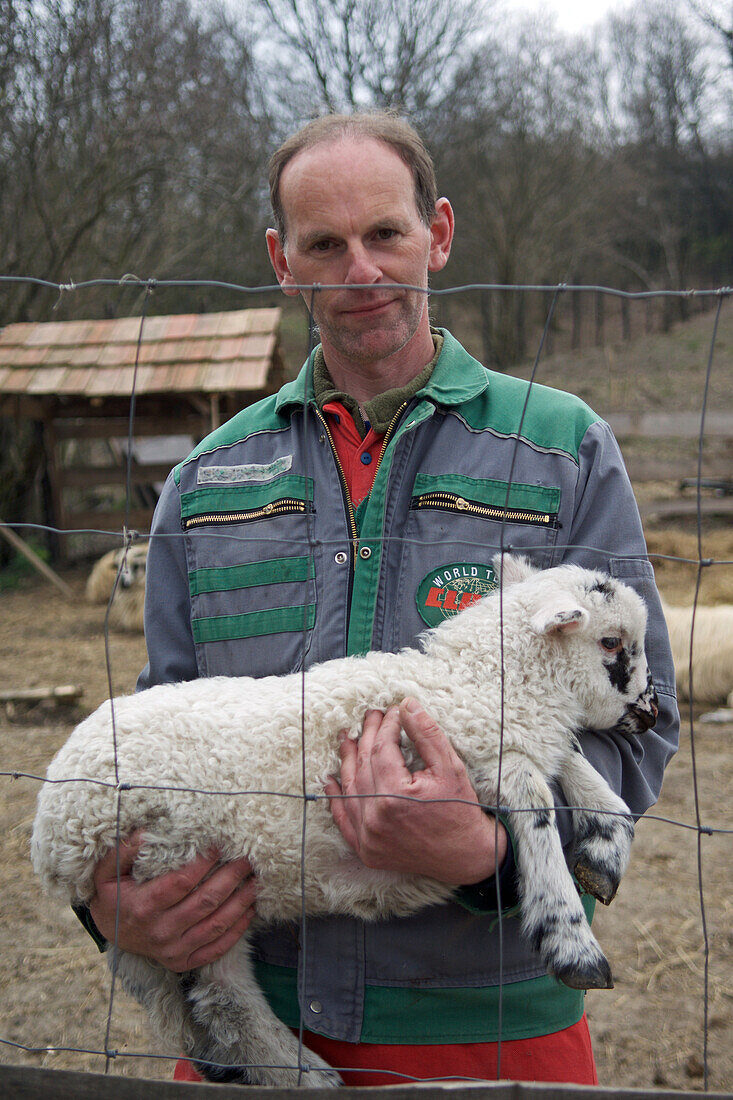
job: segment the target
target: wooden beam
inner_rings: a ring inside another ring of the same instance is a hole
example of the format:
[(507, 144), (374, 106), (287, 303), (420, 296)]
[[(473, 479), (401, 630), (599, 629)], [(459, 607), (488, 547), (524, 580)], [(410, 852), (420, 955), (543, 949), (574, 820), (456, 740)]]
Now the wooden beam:
[[(118, 466), (69, 466), (64, 468), (61, 474), (62, 488), (84, 488), (100, 486), (112, 486), (125, 487), (127, 479), (127, 468), (125, 463)], [(175, 463), (166, 463), (142, 465), (134, 463), (131, 470), (131, 484), (151, 484), (165, 481)]]
[(76, 598), (70, 588), (54, 570), (45, 562), (18, 536), (14, 530), (0, 519), (0, 535), (6, 539), (14, 549), (23, 555), (35, 569), (61, 591), (65, 598), (72, 600)]
[[(669, 499), (645, 502), (639, 506), (642, 517), (647, 521), (673, 518), (696, 517), (698, 509), (697, 499), (687, 497), (676, 499)], [(708, 517), (712, 516), (733, 517), (733, 497), (716, 497), (702, 496), (700, 503), (700, 511), (702, 515)]]
[[(101, 531), (119, 535), (121, 538), (125, 517), (124, 508), (117, 510), (94, 511), (90, 510), (75, 512), (68, 515), (68, 529), (73, 531), (80, 530)], [(132, 508), (129, 513), (128, 526), (132, 529), (143, 532), (148, 531), (152, 522), (153, 508)]]
[[(665, 481), (680, 482), (684, 479), (697, 477), (697, 458), (677, 459), (669, 460), (640, 457), (624, 454), (624, 462), (629, 476), (634, 484), (653, 481)], [(712, 456), (704, 455), (703, 473), (705, 478), (731, 476), (732, 467), (731, 459), (724, 456)]]
[(37, 687), (22, 689), (0, 689), (0, 703), (26, 703), (33, 704), (49, 700), (61, 705), (70, 705), (78, 701), (84, 694), (83, 687), (75, 685), (64, 685), (53, 687)]
[[(645, 412), (633, 413), (609, 413), (606, 418), (617, 438), (632, 437), (637, 438), (698, 438), (700, 431), (700, 411), (692, 412), (650, 413)], [(707, 410), (704, 427), (706, 438), (711, 437), (733, 438), (733, 410)]]
[[(129, 420), (123, 417), (100, 417), (81, 421), (76, 419), (68, 420), (58, 418), (53, 421), (57, 440), (127, 437), (129, 430)], [(208, 420), (194, 415), (179, 417), (136, 417), (134, 425), (134, 437), (147, 436), (188, 435), (200, 437), (208, 432)]]
[[(58, 446), (52, 420), (47, 417), (42, 423), (42, 434), (46, 476), (48, 481), (50, 512), (49, 518), (50, 526), (61, 532), (65, 525), (64, 508), (61, 487), (60, 474), (62, 466), (59, 462)], [(64, 553), (66, 546), (63, 537), (55, 533), (51, 537), (51, 548), (54, 560), (64, 557)]]
[[(235, 1084), (202, 1084), (161, 1079), (157, 1080), (63, 1070), (56, 1070), (27, 1066), (0, 1065), (0, 1093), (15, 1100), (212, 1100), (242, 1100), (242, 1086)], [(338, 1092), (339, 1100), (361, 1100), (365, 1097), (387, 1097), (391, 1100), (461, 1100), (620, 1100), (700, 1100), (700, 1091), (629, 1088), (622, 1089), (588, 1086), (500, 1081), (462, 1085), (458, 1082), (391, 1086), (387, 1089), (343, 1087)], [(254, 1088), (268, 1100), (298, 1100), (305, 1096), (325, 1100), (332, 1095), (331, 1089), (309, 1089), (305, 1073), (303, 1088)], [(730, 1093), (705, 1093), (706, 1100), (730, 1100)]]

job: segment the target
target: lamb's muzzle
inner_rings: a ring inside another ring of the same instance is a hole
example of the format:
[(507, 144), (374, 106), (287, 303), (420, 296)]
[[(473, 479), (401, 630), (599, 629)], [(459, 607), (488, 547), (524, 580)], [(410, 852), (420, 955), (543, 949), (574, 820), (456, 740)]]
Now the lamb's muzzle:
[(647, 690), (634, 702), (627, 705), (627, 709), (638, 722), (641, 730), (648, 730), (654, 726), (659, 712), (659, 699), (649, 673)]

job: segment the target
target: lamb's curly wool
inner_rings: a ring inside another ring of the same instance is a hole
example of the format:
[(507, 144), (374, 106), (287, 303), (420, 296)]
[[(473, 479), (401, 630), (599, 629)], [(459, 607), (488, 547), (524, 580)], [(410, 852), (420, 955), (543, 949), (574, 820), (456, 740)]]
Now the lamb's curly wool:
[[(42, 786), (32, 841), (33, 863), (45, 886), (78, 903), (90, 900), (95, 862), (118, 841), (118, 822), (122, 836), (142, 827), (148, 837), (134, 868), (141, 880), (186, 863), (197, 853), (217, 847), (225, 860), (247, 855), (259, 879), (257, 910), (260, 922), (299, 918), (304, 897), (308, 914), (348, 913), (367, 920), (408, 913), (449, 898), (452, 888), (424, 877), (368, 869), (359, 862), (334, 825), (325, 796), (308, 803), (304, 873), (301, 878), (303, 802), (301, 747), (304, 740), (306, 790), (318, 797), (329, 774), (339, 774), (338, 731), (347, 727), (358, 738), (366, 709), (385, 709), (411, 694), (422, 701), (461, 755), (482, 804), (495, 806), (499, 752), (502, 760), (501, 802), (507, 806), (517, 846), (524, 928), (552, 972), (568, 984), (581, 988), (611, 985), (609, 967), (589, 928), (562, 853), (547, 779), (557, 776), (570, 803), (585, 808), (575, 812), (577, 875), (594, 895), (609, 902), (626, 867), (633, 830), (628, 809), (581, 755), (574, 732), (583, 726), (639, 733), (653, 724), (657, 706), (643, 650), (646, 615), (643, 602), (631, 589), (601, 574), (570, 565), (538, 573), (523, 560), (505, 557), (501, 564), (502, 598), (495, 592), (424, 636), (423, 652), (377, 653), (331, 661), (306, 672), (302, 713), (301, 674), (261, 680), (218, 678), (158, 687), (114, 702), (115, 740), (109, 702), (79, 726), (48, 769), (48, 780), (69, 780)], [(146, 1005), (171, 1050), (184, 1049), (211, 1078), (284, 1085), (298, 1083), (298, 1070), (266, 1067), (297, 1066), (297, 1042), (272, 1013), (252, 975), (245, 938), (221, 960), (182, 979), (143, 959), (119, 953), (120, 975), (126, 987)], [(312, 1085), (337, 1084), (337, 1076), (309, 1052)], [(502, 679), (504, 686), (503, 725), (500, 729)]]

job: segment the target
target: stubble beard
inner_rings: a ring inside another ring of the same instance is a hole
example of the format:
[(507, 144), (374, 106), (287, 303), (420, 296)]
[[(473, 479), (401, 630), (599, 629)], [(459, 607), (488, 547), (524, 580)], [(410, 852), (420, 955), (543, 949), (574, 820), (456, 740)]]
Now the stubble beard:
[(350, 329), (346, 324), (332, 324), (318, 309), (314, 309), (314, 320), (323, 341), (328, 344), (340, 355), (354, 363), (364, 365), (389, 358), (403, 349), (418, 331), (425, 307), (425, 296), (403, 299), (398, 313), (393, 319), (379, 318), (372, 327), (365, 321), (361, 321), (361, 328)]

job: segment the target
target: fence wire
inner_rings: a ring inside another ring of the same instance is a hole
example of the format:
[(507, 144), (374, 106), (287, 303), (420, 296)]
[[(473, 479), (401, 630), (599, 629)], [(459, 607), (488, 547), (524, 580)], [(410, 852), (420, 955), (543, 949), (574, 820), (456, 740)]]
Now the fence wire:
[[(697, 884), (704, 963), (702, 1000), (703, 1088), (709, 1090), (709, 993), (710, 947), (706, 915), (706, 894), (703, 879), (703, 836), (733, 834), (733, 829), (705, 822), (699, 796), (694, 703), (694, 630), (703, 571), (714, 565), (732, 565), (733, 561), (703, 557), (703, 464), (709, 394), (722, 307), (733, 292), (732, 288), (673, 290), (631, 292), (601, 285), (518, 285), (475, 283), (428, 291), (431, 296), (463, 295), (472, 290), (487, 293), (515, 293), (544, 292), (550, 299), (532, 367), (525, 402), (513, 436), (513, 452), (497, 549), (502, 554), (512, 549), (506, 541), (506, 509), (509, 504), (525, 416), (559, 300), (567, 293), (598, 294), (629, 300), (672, 298), (709, 300), (715, 307), (707, 351), (697, 447), (696, 514), (697, 559), (671, 555), (648, 555), (697, 565), (690, 637), (689, 686), (689, 718), (694, 814), (693, 822), (649, 812), (643, 817), (696, 834)], [(125, 479), (125, 515), (121, 531), (1, 522), (0, 526), (59, 535), (105, 535), (119, 542), (123, 551), (106, 611), (104, 623), (104, 651), (109, 698), (112, 702), (115, 775), (113, 784), (81, 776), (66, 780), (51, 780), (21, 768), (0, 772), (9, 780), (26, 779), (39, 784), (51, 782), (81, 782), (106, 786), (117, 791), (118, 843), (122, 838), (119, 827), (119, 812), (126, 792), (145, 789), (147, 785), (120, 781), (114, 701), (115, 694), (109, 623), (110, 612), (130, 548), (138, 541), (150, 539), (150, 531), (133, 530), (130, 525), (138, 369), (151, 297), (156, 289), (205, 289), (259, 295), (279, 290), (279, 286), (248, 286), (215, 280), (161, 280), (129, 274), (120, 279), (100, 278), (64, 284), (36, 278), (0, 275), (0, 284), (33, 283), (58, 293), (54, 312), (64, 297), (98, 287), (139, 288), (143, 296), (129, 405)], [(307, 602), (304, 606), (301, 659), (301, 792), (196, 788), (162, 784), (147, 788), (231, 799), (259, 794), (302, 801), (300, 950), (304, 957), (309, 949), (307, 912), (304, 882), (309, 805), (328, 796), (308, 788), (305, 766), (306, 664), (308, 630)], [(163, 1061), (177, 1061), (182, 1052), (121, 1051), (113, 1048), (110, 1037), (116, 999), (115, 972), (113, 967), (102, 1043), (96, 1048), (57, 1044), (31, 1046), (0, 1035), (0, 1045), (28, 1053), (70, 1053), (103, 1056), (107, 1073), (118, 1059), (154, 1058)], [(504, 642), (502, 589), (500, 584), (501, 737), (496, 803), (482, 807), (493, 814), (528, 811), (502, 803), (500, 795), (504, 723)], [(310, 309), (306, 357), (309, 361), (318, 336), (313, 322), (318, 293), (343, 287), (326, 284), (299, 287)], [(297, 1066), (275, 1068), (297, 1069), (299, 1082), (308, 1086), (308, 1065), (303, 1012), (305, 985), (301, 984)], [(502, 907), (500, 893), (497, 897), (500, 962), (497, 1079), (501, 1077), (503, 967), (502, 954)], [(306, 540), (309, 551), (309, 567), (314, 569), (315, 552), (328, 544), (315, 538), (312, 517), (306, 509)], [(555, 549), (605, 551), (605, 547), (587, 547), (571, 543), (555, 543)], [(248, 541), (248, 535), (213, 532), (209, 537)], [(196, 538), (196, 531), (152, 536), (156, 538)], [(403, 1073), (382, 1070), (400, 1081), (426, 1081)], [(305, 402), (305, 433), (317, 431), (317, 424), (310, 423)], [(463, 544), (459, 538), (446, 538), (443, 543), (452, 547)], [(395, 283), (401, 289), (425, 292), (425, 288)], [(442, 1077), (428, 1080), (470, 1081), (475, 1079)], [(389, 795), (407, 801), (421, 801), (406, 795)], [(344, 799), (376, 796), (341, 795)], [(301, 983), (305, 982), (305, 965), (301, 967)], [(430, 801), (462, 802), (461, 798)], [(578, 806), (565, 806), (558, 809), (585, 809)], [(117, 874), (119, 884), (120, 864), (118, 851)], [(303, 470), (307, 485), (310, 471)], [(338, 1071), (354, 1069), (338, 1065)], [(528, 545), (522, 550), (539, 549)], [(408, 545), (410, 538), (399, 538)]]

